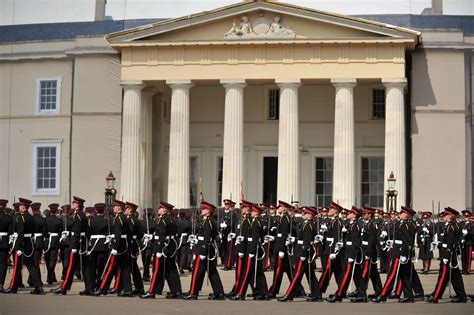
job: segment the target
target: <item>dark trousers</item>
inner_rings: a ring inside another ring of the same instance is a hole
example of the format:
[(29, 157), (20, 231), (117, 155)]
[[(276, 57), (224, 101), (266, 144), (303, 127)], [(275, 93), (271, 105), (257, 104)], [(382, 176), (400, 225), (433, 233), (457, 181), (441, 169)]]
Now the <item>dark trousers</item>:
[[(242, 274), (242, 278), (240, 282), (240, 287), (236, 289), (236, 294), (245, 297), (247, 290), (249, 285), (253, 284), (254, 289), (253, 296), (264, 296), (268, 295), (268, 287), (266, 282), (266, 278), (264, 272), (263, 260), (256, 260), (255, 256), (253, 257), (247, 256), (247, 260), (245, 266), (245, 270)], [(254, 269), (257, 268), (257, 270)]]
[(311, 292), (311, 297), (321, 297), (320, 284), (316, 276), (315, 271), (315, 263), (313, 262), (304, 261), (298, 258), (296, 265), (296, 271), (293, 279), (290, 283), (290, 285), (285, 294), (286, 295), (292, 298), (296, 296), (298, 292), (298, 287), (301, 287), (301, 282), (304, 275), (305, 275), (309, 285)]
[(132, 278), (134, 286), (134, 289), (139, 291), (142, 292), (144, 291), (144, 287), (143, 282), (138, 265), (138, 257), (131, 257), (131, 270)]
[[(33, 264), (34, 264), (39, 267), (37, 268), (39, 269), (43, 251), (42, 249), (36, 249), (33, 251), (33, 255), (31, 257), (33, 260)], [(27, 283), (31, 286), (35, 286), (33, 284), (33, 281), (31, 277), (31, 273), (30, 272)], [(39, 274), (40, 276), (39, 280), (40, 278), (41, 285), (43, 285), (43, 283), (41, 279), (41, 271)]]
[(14, 262), (14, 268), (10, 285), (10, 289), (17, 290), (18, 286), (21, 281), (21, 271), (23, 264), (27, 267), (32, 286), (36, 288), (40, 288), (42, 284), (41, 285), (40, 272), (39, 268), (34, 262), (33, 257), (26, 257), (23, 255), (19, 256), (16, 250), (13, 256)]
[(362, 281), (362, 285), (360, 289), (363, 292), (359, 292), (360, 296), (364, 297), (367, 295), (367, 291), (369, 280), (372, 282), (372, 286), (376, 295), (380, 295), (383, 288), (380, 275), (377, 266), (377, 262), (373, 262), (369, 259), (364, 260), (363, 264), (361, 277)]
[(350, 283), (354, 276), (354, 282), (356, 286), (356, 290), (360, 295), (363, 291), (363, 284), (361, 287), (361, 280), (362, 272), (361, 265), (357, 265), (354, 260), (351, 262), (346, 259), (343, 270), (344, 270), (342, 279), (338, 284), (338, 289), (336, 293), (337, 297), (345, 297)]
[(204, 281), (204, 277), (208, 269), (208, 275), (211, 286), (215, 295), (220, 295), (224, 293), (223, 287), (217, 268), (216, 259), (212, 260), (208, 260), (208, 258), (201, 259), (200, 256), (197, 256), (193, 271), (189, 293), (191, 295), (198, 295), (202, 287)]
[(62, 265), (62, 270), (61, 279), (64, 280), (65, 280), (66, 275), (68, 266), (69, 264), (70, 251), (68, 247), (61, 247), (60, 250), (60, 257)]
[(226, 268), (228, 269), (232, 269), (234, 264), (235, 256), (235, 252), (234, 239), (232, 239), (229, 241), (226, 240), (225, 245), (225, 252), (223, 256), (223, 262)]
[(323, 272), (320, 279), (320, 288), (322, 293), (325, 293), (329, 285), (330, 279), (333, 273), (336, 279), (336, 283), (340, 283), (342, 279), (342, 272), (341, 253), (339, 253), (335, 259), (331, 260), (328, 254), (323, 254)]
[(384, 286), (382, 290), (381, 295), (385, 297), (391, 294), (394, 286), (398, 278), (397, 273), (399, 274), (399, 265), (400, 265), (398, 256), (397, 257), (393, 259), (393, 260), (388, 271), (386, 280)]
[(8, 249), (0, 249), (0, 289), (3, 288), (7, 272), (8, 268)]
[(462, 248), (462, 253), (461, 251), (462, 259), (462, 269), (463, 273), (470, 273), (471, 269), (472, 253), (473, 248), (472, 244), (465, 244)]
[(237, 294), (239, 289), (241, 285), (241, 279), (242, 281), (244, 271), (245, 271), (247, 259), (246, 261), (245, 257), (239, 257), (238, 254), (236, 260), (235, 279), (234, 284), (230, 294), (234, 295)]
[(105, 291), (109, 289), (111, 281), (120, 269), (120, 279), (118, 282), (123, 289), (124, 293), (131, 293), (132, 291), (130, 269), (131, 266), (130, 261), (130, 252), (125, 252), (124, 254), (120, 255), (111, 256), (108, 266), (106, 266), (106, 271), (100, 285), (100, 290)]
[[(290, 259), (291, 259), (287, 252), (282, 259), (276, 252), (275, 260), (275, 264), (272, 284), (270, 288), (270, 292), (273, 296), (279, 294), (282, 280), (284, 272), (286, 273), (290, 282), (293, 280), (292, 265), (291, 267)], [(296, 288), (299, 289), (301, 288)]]
[(143, 267), (143, 279), (148, 280), (150, 279), (150, 268), (152, 260), (153, 253), (153, 249), (148, 247), (144, 250), (143, 250), (141, 254)]
[(182, 294), (182, 289), (178, 271), (176, 265), (175, 257), (170, 257), (166, 258), (163, 256), (159, 258), (155, 256), (154, 261), (154, 266), (153, 273), (149, 289), (149, 292), (154, 294), (159, 293), (160, 295), (164, 285), (165, 279), (168, 284), (171, 294)]
[(179, 254), (179, 259), (178, 261), (180, 269), (184, 269), (191, 270), (192, 257), (193, 255), (189, 245), (182, 244), (182, 245), (179, 250), (180, 256)]
[(51, 284), (52, 283), (57, 282), (56, 274), (55, 273), (55, 269), (57, 262), (59, 250), (56, 248), (51, 248), (46, 252), (44, 254), (45, 262), (47, 269), (47, 283)]
[(96, 290), (100, 285), (102, 275), (104, 271), (105, 266), (107, 257), (107, 253), (104, 251), (93, 251), (87, 257), (88, 261), (87, 266), (87, 271), (88, 276), (87, 277), (90, 282), (86, 285), (87, 289), (92, 290)]
[(61, 286), (62, 289), (70, 290), (72, 285), (75, 271), (82, 268), (82, 274), (84, 278), (85, 286), (87, 290), (90, 284), (90, 280), (89, 280), (87, 272), (86, 273), (88, 262), (86, 254), (80, 256), (79, 252), (73, 253), (72, 250), (69, 250), (69, 258), (65, 278)]
[[(446, 288), (450, 281), (452, 285), (457, 297), (462, 298), (466, 298), (466, 294), (462, 277), (459, 268), (452, 268), (449, 263), (447, 265), (440, 261), (440, 267), (437, 284), (436, 283), (435, 289), (433, 293), (433, 299), (437, 300), (441, 299), (443, 295)], [(453, 262), (452, 265), (457, 265), (457, 262)]]

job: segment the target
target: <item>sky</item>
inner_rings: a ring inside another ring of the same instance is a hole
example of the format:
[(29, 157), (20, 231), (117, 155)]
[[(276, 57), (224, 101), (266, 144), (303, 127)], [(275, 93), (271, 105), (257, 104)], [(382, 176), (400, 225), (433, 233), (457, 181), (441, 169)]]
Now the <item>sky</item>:
[[(61, 22), (93, 21), (95, 13), (95, 0), (0, 0), (0, 25)], [(146, 18), (173, 18), (203, 11), (238, 2), (240, 0), (107, 0), (106, 15), (116, 20)], [(285, 0), (285, 2), (332, 12), (351, 15), (362, 14), (420, 14), (424, 8), (431, 7), (431, 0)], [(474, 15), (474, 0), (443, 0), (444, 14), (461, 15)]]

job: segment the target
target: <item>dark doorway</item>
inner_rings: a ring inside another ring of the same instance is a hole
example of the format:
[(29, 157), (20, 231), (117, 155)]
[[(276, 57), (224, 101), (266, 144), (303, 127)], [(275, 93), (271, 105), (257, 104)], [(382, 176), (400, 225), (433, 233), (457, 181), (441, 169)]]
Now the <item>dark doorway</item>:
[(263, 202), (270, 204), (276, 204), (277, 194), (277, 185), (278, 163), (278, 157), (264, 157), (263, 163), (264, 167), (263, 168)]

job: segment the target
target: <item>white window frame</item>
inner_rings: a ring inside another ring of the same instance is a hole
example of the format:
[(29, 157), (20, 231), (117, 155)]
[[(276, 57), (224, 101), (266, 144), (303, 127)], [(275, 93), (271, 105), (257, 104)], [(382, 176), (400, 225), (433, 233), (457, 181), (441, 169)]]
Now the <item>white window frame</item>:
[(270, 107), (269, 100), (269, 96), (270, 90), (276, 90), (276, 89), (280, 90), (278, 86), (276, 85), (264, 85), (263, 91), (264, 95), (263, 94), (264, 106), (264, 122), (274, 123), (278, 123), (279, 122), (279, 118), (277, 119), (269, 119), (269, 105)]
[[(62, 139), (45, 139), (43, 140), (32, 140), (32, 191), (31, 195), (42, 195), (59, 196), (61, 184), (60, 180), (61, 176), (61, 147)], [(56, 147), (56, 189), (37, 189), (37, 149), (40, 147)]]
[[(37, 78), (36, 81), (37, 88), (36, 95), (36, 114), (60, 114), (61, 96), (62, 78), (63, 77), (59, 76), (57, 77), (47, 77)], [(57, 86), (56, 91), (57, 91), (55, 108), (54, 110), (50, 109), (46, 109), (42, 110), (41, 107), (41, 82), (44, 81), (55, 81), (57, 82)]]
[[(384, 90), (385, 94), (385, 101), (386, 99), (386, 89), (382, 86), (370, 86), (369, 89), (370, 97), (369, 95), (370, 101), (369, 105), (370, 107), (369, 113), (370, 115), (369, 120), (376, 121), (384, 121), (385, 119), (385, 114), (383, 118), (380, 118), (374, 117), (374, 98), (373, 96), (374, 90)], [(384, 110), (386, 114), (386, 103)]]
[(356, 148), (355, 154), (356, 162), (356, 194), (357, 198), (356, 203), (356, 207), (360, 207), (362, 206), (361, 202), (361, 198), (362, 192), (361, 193), (362, 175), (361, 173), (362, 169), (362, 157), (385, 157), (384, 148), (380, 147), (381, 148)]

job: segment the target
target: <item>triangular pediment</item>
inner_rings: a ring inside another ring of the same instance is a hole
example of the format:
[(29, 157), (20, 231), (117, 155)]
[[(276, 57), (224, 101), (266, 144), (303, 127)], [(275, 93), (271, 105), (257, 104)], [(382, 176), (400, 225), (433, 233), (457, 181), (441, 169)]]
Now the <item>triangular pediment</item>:
[(111, 44), (148, 42), (152, 41), (161, 42), (245, 41), (272, 40), (305, 40), (390, 39), (405, 39), (412, 40), (415, 45), (420, 37), (420, 33), (412, 30), (357, 18), (286, 4), (279, 2), (244, 2), (192, 15), (164, 21), (107, 35), (106, 37)]

